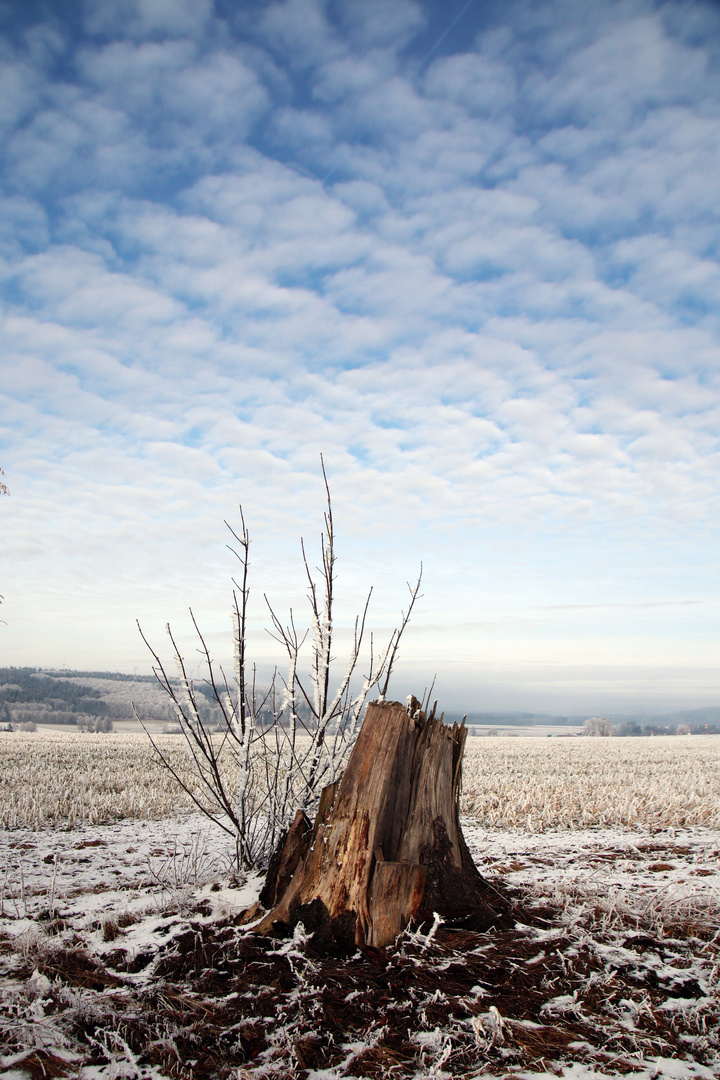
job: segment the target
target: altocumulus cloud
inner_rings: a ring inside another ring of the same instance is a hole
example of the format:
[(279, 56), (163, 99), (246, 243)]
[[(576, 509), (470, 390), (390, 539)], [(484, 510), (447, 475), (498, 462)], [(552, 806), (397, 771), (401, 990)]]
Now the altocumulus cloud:
[[(2, 503), (5, 662), (145, 668), (132, 621), (138, 615), (151, 631), (192, 603), (222, 653), (231, 563), (225, 558), (222, 521), (241, 500), (257, 539), (254, 570), (276, 602), (303, 603), (294, 544), (316, 533), (320, 508), (319, 453), (324, 451), (335, 494), (348, 613), (370, 580), (379, 584), (376, 623), (387, 627), (403, 602), (402, 581), (426, 563), (425, 599), (404, 657), (408, 689), (436, 671), (446, 705), (593, 708), (606, 704), (705, 704), (717, 701), (717, 557), (720, 376), (717, 178), (720, 174), (720, 12), (700, 0), (442, 4), (434, 0), (293, 0), (265, 3), (175, 0), (71, 0), (3, 7), (0, 83), (2, 337), (1, 458), (13, 496)], [(259, 601), (252, 617), (258, 636), (264, 619)]]

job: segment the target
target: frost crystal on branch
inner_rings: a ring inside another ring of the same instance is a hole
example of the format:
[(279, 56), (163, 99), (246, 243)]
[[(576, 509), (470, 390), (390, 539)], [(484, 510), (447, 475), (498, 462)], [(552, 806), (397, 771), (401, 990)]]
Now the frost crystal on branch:
[[(336, 781), (342, 773), (360, 729), (367, 697), (376, 686), (384, 700), (402, 636), (419, 594), (423, 567), (414, 586), (408, 585), (410, 596), (408, 609), (376, 661), (371, 635), (368, 668), (355, 695), (351, 689), (360, 661), (372, 588), (355, 623), (353, 642), (342, 677), (331, 694), (335, 547), (330, 491), (323, 462), (322, 471), (327, 501), (318, 582), (313, 577), (302, 540), (301, 549), (310, 606), (310, 631), (298, 633), (292, 611), (286, 625), (265, 597), (273, 627), (271, 635), (282, 647), (287, 658), (287, 675), (274, 674), (269, 687), (258, 690), (255, 669), (249, 667), (246, 655), (250, 537), (240, 508), (241, 527), (238, 532), (228, 526), (237, 547), (229, 547), (240, 563), (239, 581), (233, 580), (233, 676), (229, 681), (211, 657), (205, 639), (190, 611), (205, 667), (205, 678), (199, 687), (188, 678), (185, 663), (169, 627), (168, 632), (179, 677), (170, 679), (160, 658), (140, 632), (153, 657), (155, 676), (171, 702), (186, 741), (193, 768), (193, 783), (182, 778), (154, 739), (153, 744), (161, 762), (201, 811), (235, 838), (238, 866), (245, 869), (264, 864), (299, 807), (310, 815), (315, 811), (323, 787)], [(310, 652), (309, 675), (301, 674), (301, 654), (307, 641)]]

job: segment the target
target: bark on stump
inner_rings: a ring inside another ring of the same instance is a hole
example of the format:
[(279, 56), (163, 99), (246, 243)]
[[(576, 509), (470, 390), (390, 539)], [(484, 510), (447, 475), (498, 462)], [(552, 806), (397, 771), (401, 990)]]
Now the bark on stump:
[(425, 717), (414, 698), (409, 709), (398, 703), (371, 703), (346, 769), (339, 783), (325, 790), (314, 826), (300, 810), (285, 840), (272, 861), (261, 900), (272, 909), (256, 928), (261, 933), (279, 932), (302, 920), (308, 930), (334, 939), (337, 944), (381, 947), (391, 943), (412, 919), (418, 924), (438, 915), (478, 931), (507, 920), (508, 904), (479, 874), (467, 848), (459, 825), (459, 798), (462, 760), (467, 730), (463, 725), (447, 726), (433, 714)]

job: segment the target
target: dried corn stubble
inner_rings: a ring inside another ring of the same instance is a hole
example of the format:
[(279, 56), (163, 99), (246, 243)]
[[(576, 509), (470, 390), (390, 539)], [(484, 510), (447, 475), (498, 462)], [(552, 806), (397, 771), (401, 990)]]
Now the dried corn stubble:
[[(720, 739), (714, 736), (579, 739), (505, 738), (468, 740), (463, 771), (462, 812), (485, 826), (543, 831), (547, 829), (615, 826), (655, 828), (720, 827)], [(69, 827), (82, 822), (94, 824), (130, 818), (158, 819), (192, 807), (190, 801), (155, 760), (152, 748), (142, 734), (91, 735), (42, 732), (31, 734), (16, 733), (0, 737), (0, 826), (7, 828)], [(182, 775), (192, 781), (191, 765), (182, 736), (162, 736), (162, 747)]]
[(461, 811), (486, 826), (503, 828), (516, 827), (539, 832), (547, 829), (605, 827), (683, 828), (695, 826), (720, 827), (720, 739), (715, 736), (668, 737), (585, 739), (500, 738), (468, 740), (464, 763)]

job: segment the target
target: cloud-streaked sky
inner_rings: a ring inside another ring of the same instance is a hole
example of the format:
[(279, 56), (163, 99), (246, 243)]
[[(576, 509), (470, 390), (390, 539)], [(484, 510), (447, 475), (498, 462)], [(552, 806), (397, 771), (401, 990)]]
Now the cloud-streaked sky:
[(191, 655), (187, 608), (191, 604), (218, 657), (229, 654), (230, 556), (223, 524), (242, 502), (253, 540), (252, 643), (262, 669), (273, 657), (262, 592), (281, 609), (304, 610), (299, 538), (316, 545), (324, 505), (318, 455), (324, 453), (333, 492), (338, 538), (338, 616), (346, 628), (367, 586), (376, 585), (370, 621), (381, 637), (396, 619), (422, 559), (425, 593), (408, 633), (394, 693), (419, 692), (437, 671), (437, 696), (446, 708), (604, 711), (716, 704), (720, 699), (720, 320), (720, 7), (710, 2), (440, 0), (81, 0), (52, 3), (0, 3), (1, 308), (0, 460), (11, 495), (1, 499), (0, 664), (150, 670), (135, 618), (161, 649), (168, 618)]

